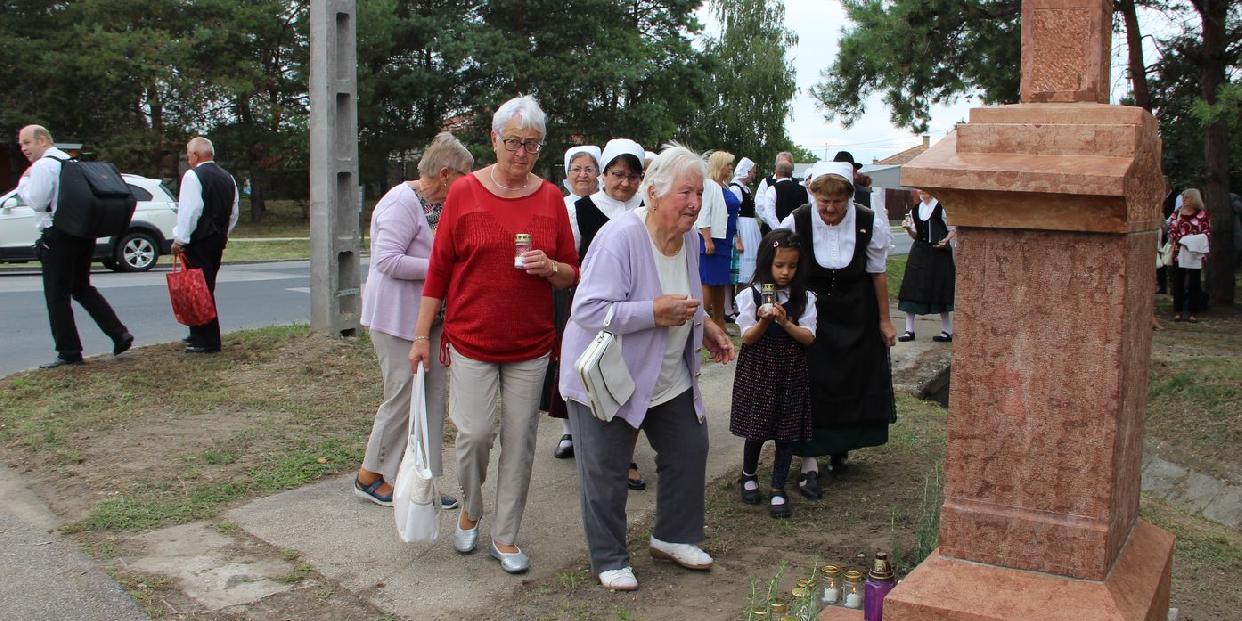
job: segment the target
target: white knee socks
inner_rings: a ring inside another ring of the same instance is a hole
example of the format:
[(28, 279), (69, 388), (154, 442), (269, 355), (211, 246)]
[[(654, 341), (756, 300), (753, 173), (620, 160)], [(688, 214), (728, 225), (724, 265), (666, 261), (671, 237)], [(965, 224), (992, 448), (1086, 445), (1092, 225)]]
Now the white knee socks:
[(915, 314), (907, 312), (905, 320), (905, 331), (914, 335), (915, 331)]
[[(942, 330), (945, 334), (952, 335), (953, 333), (953, 327), (952, 312), (942, 312), (940, 314), (942, 322)], [(908, 324), (911, 323), (911, 319), (907, 319)]]

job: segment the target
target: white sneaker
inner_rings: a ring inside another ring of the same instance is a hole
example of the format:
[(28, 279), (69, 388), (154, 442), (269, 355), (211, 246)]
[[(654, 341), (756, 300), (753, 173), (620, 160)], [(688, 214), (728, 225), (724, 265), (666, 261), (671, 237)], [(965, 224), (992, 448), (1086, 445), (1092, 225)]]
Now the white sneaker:
[(713, 559), (699, 547), (691, 544), (671, 543), (652, 537), (650, 541), (650, 551), (653, 558), (672, 561), (687, 569), (702, 570), (707, 570), (712, 567)]
[(616, 591), (632, 591), (637, 590), (638, 584), (631, 567), (628, 566), (618, 570), (611, 570), (600, 572), (598, 576), (600, 583), (607, 588)]

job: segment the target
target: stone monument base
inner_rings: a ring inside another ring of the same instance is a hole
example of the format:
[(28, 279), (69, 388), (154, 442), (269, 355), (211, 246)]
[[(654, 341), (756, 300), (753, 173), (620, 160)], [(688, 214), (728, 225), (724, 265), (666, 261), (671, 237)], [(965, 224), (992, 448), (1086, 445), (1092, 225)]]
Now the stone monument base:
[(1174, 536), (1141, 520), (1136, 525), (1105, 581), (1080, 580), (1047, 573), (1019, 570), (943, 557), (936, 550), (888, 595), (885, 601), (884, 621), (1036, 621), (1165, 621), (1169, 608), (1170, 582)]

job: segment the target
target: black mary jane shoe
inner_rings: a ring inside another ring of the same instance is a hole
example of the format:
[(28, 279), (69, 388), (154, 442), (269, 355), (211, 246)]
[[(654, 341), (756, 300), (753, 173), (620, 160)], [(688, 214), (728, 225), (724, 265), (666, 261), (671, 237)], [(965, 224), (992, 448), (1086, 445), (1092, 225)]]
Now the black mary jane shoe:
[[(647, 488), (647, 484), (640, 476), (636, 479), (632, 479), (628, 478), (628, 471), (627, 473), (627, 485), (630, 490), (638, 491), (642, 491)], [(631, 463), (628, 468), (636, 472), (638, 471), (638, 467), (636, 463)]]
[(848, 464), (846, 455), (834, 455), (830, 457), (830, 466), (831, 470), (834, 474), (841, 475), (847, 474), (850, 468)]
[(806, 498), (814, 500), (818, 500), (823, 498), (823, 492), (819, 484), (817, 472), (800, 473), (798, 485), (799, 492)]
[(932, 339), (934, 342), (947, 343), (952, 342), (953, 336), (945, 331), (941, 331), (938, 335), (933, 336)]
[(792, 517), (792, 511), (784, 489), (779, 488), (771, 489), (770, 497), (773, 499), (780, 498), (785, 501), (780, 504), (769, 504), (769, 516), (776, 519), (784, 519)]
[(906, 331), (901, 335), (898, 336), (896, 340), (900, 342), (909, 342), (915, 340), (915, 332)]
[[(574, 447), (572, 443), (572, 434), (563, 434), (554, 450), (554, 457), (559, 459), (574, 458)], [(568, 441), (568, 445), (564, 444)]]
[(757, 487), (752, 490), (747, 490), (744, 483), (753, 482), (757, 483), (757, 475), (748, 476), (744, 475), (739, 479), (739, 484), (740, 496), (743, 503), (750, 505), (758, 505), (763, 501), (762, 494)]

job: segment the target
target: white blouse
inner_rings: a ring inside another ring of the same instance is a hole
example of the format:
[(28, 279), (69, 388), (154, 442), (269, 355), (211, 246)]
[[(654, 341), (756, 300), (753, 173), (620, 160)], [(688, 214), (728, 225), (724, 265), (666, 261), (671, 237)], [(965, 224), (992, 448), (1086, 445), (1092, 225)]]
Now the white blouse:
[[(756, 306), (752, 291), (758, 290), (757, 285), (751, 285), (735, 296), (735, 307), (737, 311), (736, 324), (741, 332), (744, 333), (759, 322), (756, 316)], [(800, 326), (809, 329), (814, 336), (817, 330), (817, 320), (816, 297), (813, 292), (807, 291), (807, 305), (803, 312), (797, 319), (796, 323)], [(789, 299), (789, 287), (776, 289), (777, 302), (784, 305)]]
[[(836, 225), (826, 224), (812, 205), (811, 217), (814, 254), (818, 264), (825, 269), (841, 269), (848, 266), (855, 252), (856, 236), (855, 222), (857, 211), (856, 206), (851, 202), (842, 221)], [(886, 263), (891, 234), (887, 220), (881, 218), (877, 210), (873, 215), (871, 240), (866, 249), (866, 272), (874, 274), (886, 272)], [(782, 221), (780, 228), (795, 230), (794, 215), (791, 214)]]

